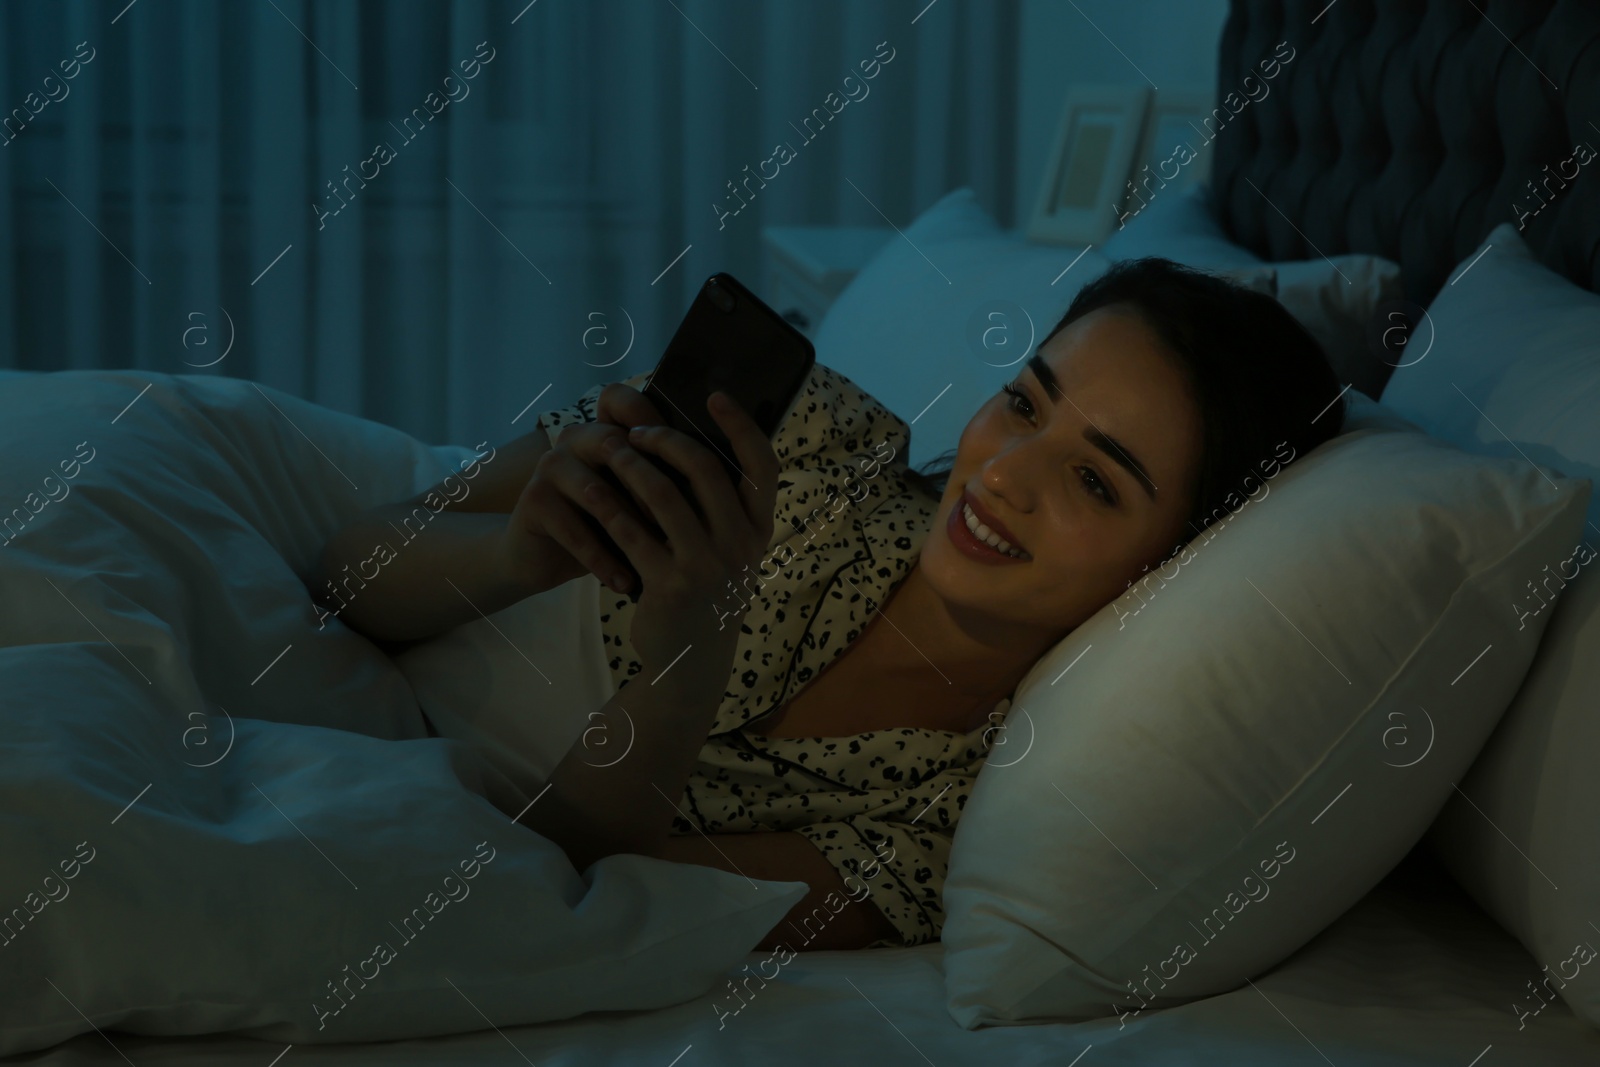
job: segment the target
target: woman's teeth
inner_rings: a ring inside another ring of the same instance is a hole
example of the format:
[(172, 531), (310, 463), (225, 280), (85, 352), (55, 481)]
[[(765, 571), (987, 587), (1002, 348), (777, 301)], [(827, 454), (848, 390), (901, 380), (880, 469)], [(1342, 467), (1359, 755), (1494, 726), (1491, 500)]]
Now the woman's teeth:
[(1025, 553), (1015, 548), (980, 522), (970, 506), (963, 504), (963, 513), (967, 527), (979, 540), (1000, 551), (1015, 558), (1023, 558)]

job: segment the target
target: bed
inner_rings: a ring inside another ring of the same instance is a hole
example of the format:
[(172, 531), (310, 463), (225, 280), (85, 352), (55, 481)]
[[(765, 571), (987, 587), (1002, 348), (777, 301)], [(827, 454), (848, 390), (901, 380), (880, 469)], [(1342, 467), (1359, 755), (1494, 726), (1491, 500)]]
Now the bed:
[[(550, 875), (555, 860), (505, 819), (523, 798), (489, 767), (426, 739), (414, 696), (378, 649), (319, 627), (298, 584), (328, 531), (366, 507), (419, 491), (476, 455), (464, 446), (433, 446), (242, 381), (122, 372), (0, 376), (11, 449), (55, 465), (59, 484), (112, 521), (86, 533), (53, 494), (1, 548), (0, 674), (11, 700), (57, 711), (0, 776), (6, 811), (36, 813), (13, 856), (80, 858), (74, 886), (0, 947), (6, 993), (36, 997), (66, 1040), (6, 1035), (18, 1063), (730, 1064), (838, 1062), (1120, 1064), (1589, 1064), (1600, 1062), (1600, 1033), (1557, 998), (1531, 1018), (1515, 1009), (1542, 963), (1466, 894), (1427, 847), (1416, 847), (1376, 888), (1286, 960), (1233, 990), (1135, 1017), (963, 1028), (948, 1010), (943, 946), (802, 954), (733, 1013), (720, 979), (762, 960), (739, 940), (786, 909), (793, 889), (641, 857), (608, 857), (581, 879)], [(1300, 53), (1272, 96), (1250, 107), (1218, 141), (1210, 184), (1213, 214), (1231, 240), (1269, 260), (1374, 252), (1401, 265), (1407, 301), (1426, 306), (1497, 223), (1523, 181), (1582, 137), (1584, 116), (1561, 101), (1599, 98), (1600, 17), (1585, 5), (1235, 1), (1220, 43), (1219, 99), (1284, 39)], [(413, 1016), (421, 1037), (383, 1041), (353, 1013), (337, 1038), (287, 1030), (240, 999), (255, 987), (300, 1004), (322, 996), (293, 965), (299, 945), (336, 942), (387, 907), (402, 913), (444, 872), (465, 881), (473, 855), (494, 875), (436, 914), (454, 927), (420, 937), (368, 998), (389, 997), (374, 1026)], [(1545, 266), (1590, 291), (1600, 286), (1600, 205), (1593, 177), (1528, 226), (1527, 240)], [(209, 977), (183, 1015), (83, 1012), (68, 989), (127, 1004), (153, 1003), (179, 964)], [(526, 911), (572, 925), (566, 942), (539, 940), (507, 917)], [(819, 358), (870, 387), (870, 371), (819, 342)], [(42, 473), (31, 465), (0, 482), (7, 494), (32, 492)], [(513, 1026), (532, 993), (549, 998), (541, 1022)], [(102, 754), (95, 762), (68, 766), (48, 741)], [(337, 861), (306, 849), (312, 838), (344, 844)], [(657, 907), (669, 892), (682, 903), (681, 915)], [(572, 1014), (572, 1003), (626, 1005)]]
[[(655, 1011), (598, 1014), (568, 1021), (422, 1040), (350, 1046), (277, 1045), (237, 1038), (146, 1039), (115, 1034), (116, 1046), (134, 1063), (262, 1064), (287, 1051), (282, 1061), (319, 1065), (382, 1064), (580, 1065), (804, 1063), (929, 1063), (947, 1065), (1114, 1063), (1138, 1067), (1222, 1065), (1455, 1065), (1498, 1062), (1559, 1067), (1594, 1063), (1599, 1045), (1587, 1024), (1568, 1015), (1549, 1014), (1523, 1033), (1505, 1006), (1531, 968), (1526, 952), (1434, 873), (1410, 864), (1289, 962), (1242, 990), (1119, 1026), (1115, 1019), (1089, 1023), (962, 1030), (944, 1012), (938, 945), (860, 953), (815, 953), (794, 964), (740, 1016), (719, 1027), (711, 996)], [(63, 1064), (123, 1062), (102, 1039), (91, 1034), (16, 1062)]]

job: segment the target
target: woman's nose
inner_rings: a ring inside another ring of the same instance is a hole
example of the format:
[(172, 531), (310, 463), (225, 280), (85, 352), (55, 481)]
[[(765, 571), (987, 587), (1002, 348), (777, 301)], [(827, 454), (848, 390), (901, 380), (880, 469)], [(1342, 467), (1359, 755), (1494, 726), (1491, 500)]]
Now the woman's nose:
[(1047, 450), (1036, 437), (1011, 437), (983, 463), (981, 479), (986, 488), (1004, 499), (1013, 507), (1020, 511), (1031, 511), (1037, 494), (1037, 486), (1047, 461), (1044, 454)]

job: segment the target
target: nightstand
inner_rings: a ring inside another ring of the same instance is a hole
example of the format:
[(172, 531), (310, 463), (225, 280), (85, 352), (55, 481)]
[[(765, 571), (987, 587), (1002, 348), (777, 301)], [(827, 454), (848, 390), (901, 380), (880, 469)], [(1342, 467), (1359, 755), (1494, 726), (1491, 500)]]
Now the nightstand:
[(808, 338), (814, 338), (825, 312), (854, 276), (896, 233), (890, 227), (818, 226), (810, 227), (768, 227), (762, 231), (769, 304)]

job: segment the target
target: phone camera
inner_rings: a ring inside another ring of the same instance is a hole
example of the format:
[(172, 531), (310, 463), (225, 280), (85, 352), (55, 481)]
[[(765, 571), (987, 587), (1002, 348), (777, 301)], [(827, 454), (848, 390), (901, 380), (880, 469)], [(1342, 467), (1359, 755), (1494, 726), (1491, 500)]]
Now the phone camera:
[(731, 312), (735, 306), (735, 301), (733, 296), (723, 288), (717, 285), (713, 278), (706, 284), (706, 293), (713, 304), (723, 312)]

